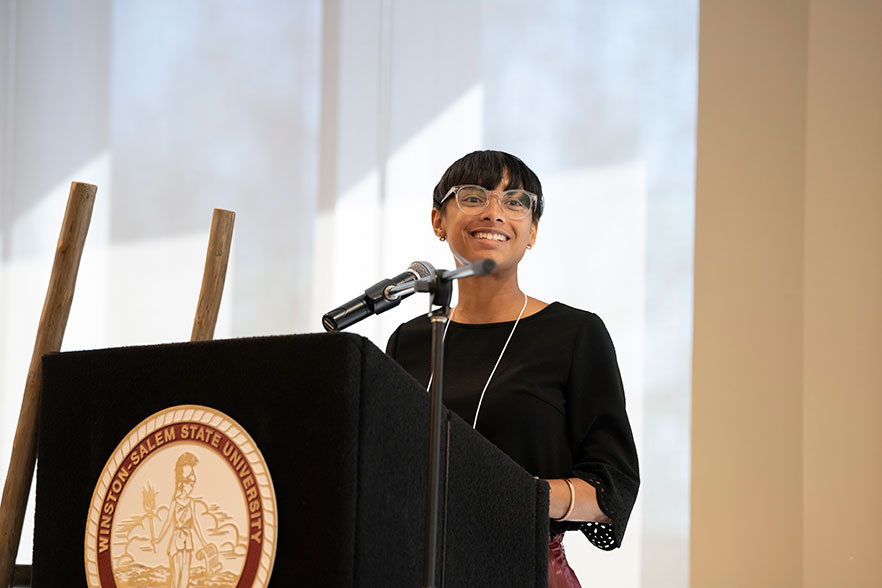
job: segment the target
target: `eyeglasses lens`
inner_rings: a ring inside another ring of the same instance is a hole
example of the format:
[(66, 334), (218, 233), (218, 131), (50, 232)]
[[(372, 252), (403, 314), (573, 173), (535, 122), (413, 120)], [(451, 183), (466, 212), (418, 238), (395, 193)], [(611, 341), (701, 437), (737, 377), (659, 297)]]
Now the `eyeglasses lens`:
[[(476, 186), (463, 186), (456, 194), (457, 203), (462, 211), (467, 214), (478, 214), (489, 205), (490, 193), (482, 187)], [(517, 219), (526, 217), (532, 211), (532, 200), (529, 193), (521, 190), (508, 190), (500, 195), (499, 202), (505, 213), (511, 218)]]

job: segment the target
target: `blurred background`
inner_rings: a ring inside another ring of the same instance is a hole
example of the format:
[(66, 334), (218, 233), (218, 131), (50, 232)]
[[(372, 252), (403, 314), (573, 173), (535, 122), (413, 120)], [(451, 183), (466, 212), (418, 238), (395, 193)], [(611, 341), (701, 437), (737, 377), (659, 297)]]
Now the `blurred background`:
[[(19, 405), (71, 180), (97, 184), (98, 193), (62, 350), (188, 341), (198, 297), (212, 211), (216, 206), (237, 212), (232, 251), (216, 338), (318, 332), (322, 314), (420, 258), (440, 267), (454, 266), (446, 246), (435, 239), (429, 221), (432, 189), (450, 163), (474, 149), (500, 149), (520, 156), (542, 179), (547, 204), (536, 243), (522, 265), (521, 285), (530, 295), (595, 311), (606, 321), (617, 347), (642, 467), (643, 488), (622, 549), (604, 554), (574, 534), (567, 542), (568, 557), (587, 586), (687, 586), (689, 577), (690, 405), (699, 0), (609, 2), (570, 0), (267, 0), (230, 2), (153, 0), (3, 0), (0, 20), (0, 475), (5, 477)], [(395, 309), (352, 328), (382, 348), (395, 326), (428, 309), (425, 297), (412, 296)], [(30, 562), (30, 528), (26, 528), (17, 562)]]

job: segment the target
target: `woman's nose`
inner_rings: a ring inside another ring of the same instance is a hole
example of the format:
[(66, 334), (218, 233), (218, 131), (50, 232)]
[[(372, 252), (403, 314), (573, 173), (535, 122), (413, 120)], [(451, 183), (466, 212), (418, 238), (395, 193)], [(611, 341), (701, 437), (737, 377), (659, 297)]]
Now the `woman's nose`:
[(492, 220), (502, 220), (504, 215), (504, 214), (498, 195), (490, 192), (488, 203), (483, 215), (485, 219)]

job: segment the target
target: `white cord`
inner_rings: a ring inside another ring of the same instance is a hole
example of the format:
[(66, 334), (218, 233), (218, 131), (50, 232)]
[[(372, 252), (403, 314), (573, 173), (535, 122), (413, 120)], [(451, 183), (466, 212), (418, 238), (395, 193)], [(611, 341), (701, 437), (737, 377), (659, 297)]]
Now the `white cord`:
[[(484, 387), (480, 396), (473, 423), (473, 428), (476, 428), (476, 423), (483, 399), (491, 381), (516, 328), (524, 313), (528, 302), (528, 297), (524, 293), (524, 304), (516, 320), (508, 337)], [(454, 308), (449, 317), (442, 336), (442, 346), (446, 340), (447, 330), (449, 327), (456, 309)], [(426, 388), (430, 390), (434, 375), (432, 372)]]
[(477, 406), (475, 417), (473, 423), (473, 428), (476, 428), (476, 423), (483, 399), (486, 392), (498, 366), (518, 324), (523, 315), (527, 305), (528, 299), (525, 293), (524, 304), (516, 320), (510, 333), (483, 389)]

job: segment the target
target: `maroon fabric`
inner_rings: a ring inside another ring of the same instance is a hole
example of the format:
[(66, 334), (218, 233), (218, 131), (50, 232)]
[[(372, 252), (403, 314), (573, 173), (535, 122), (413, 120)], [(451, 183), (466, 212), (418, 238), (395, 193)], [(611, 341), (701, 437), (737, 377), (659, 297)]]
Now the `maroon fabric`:
[(552, 535), (549, 545), (548, 574), (548, 588), (581, 588), (581, 584), (572, 569), (569, 567), (562, 544), (563, 534)]

